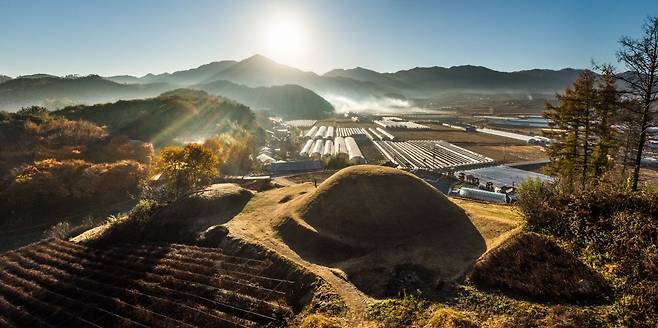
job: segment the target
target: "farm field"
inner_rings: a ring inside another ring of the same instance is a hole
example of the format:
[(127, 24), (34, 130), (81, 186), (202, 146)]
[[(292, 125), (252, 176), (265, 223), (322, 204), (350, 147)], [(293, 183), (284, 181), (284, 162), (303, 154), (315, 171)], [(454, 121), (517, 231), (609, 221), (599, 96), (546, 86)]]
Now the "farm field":
[(463, 146), (470, 150), (493, 159), (498, 163), (504, 164), (518, 162), (543, 160), (548, 158), (545, 152), (541, 148), (540, 146), (528, 145), (517, 145), (495, 146), (494, 145), (482, 146), (475, 145), (471, 146)]
[(430, 126), (431, 130), (396, 130), (390, 131), (394, 136), (403, 140), (432, 140), (436, 139), (446, 141), (460, 146), (473, 145), (525, 145), (526, 143), (516, 140), (493, 135), (482, 134), (475, 132), (468, 132), (459, 130), (433, 123), (429, 123), (424, 125)]
[(267, 325), (280, 326), (293, 314), (289, 299), (303, 284), (294, 283), (267, 258), (254, 256), (241, 257), (224, 253), (221, 249), (215, 249), (181, 245), (153, 246), (119, 244), (100, 249), (60, 240), (51, 239), (5, 253), (0, 258), (3, 274), (0, 278), (0, 322), (9, 326), (42, 327), (144, 327), (149, 326), (172, 327), (213, 326), (232, 327), (258, 327)]

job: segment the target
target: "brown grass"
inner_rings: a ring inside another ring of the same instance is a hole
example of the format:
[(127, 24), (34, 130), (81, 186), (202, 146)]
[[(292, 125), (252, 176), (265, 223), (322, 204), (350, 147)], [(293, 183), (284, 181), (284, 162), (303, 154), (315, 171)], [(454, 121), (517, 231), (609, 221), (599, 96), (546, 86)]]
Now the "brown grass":
[(553, 241), (541, 235), (534, 233), (524, 233), (515, 236), (481, 258), (474, 266), (467, 278), (478, 286), (499, 289), (535, 299), (557, 301), (594, 301), (606, 294), (608, 287), (600, 275), (561, 248)]

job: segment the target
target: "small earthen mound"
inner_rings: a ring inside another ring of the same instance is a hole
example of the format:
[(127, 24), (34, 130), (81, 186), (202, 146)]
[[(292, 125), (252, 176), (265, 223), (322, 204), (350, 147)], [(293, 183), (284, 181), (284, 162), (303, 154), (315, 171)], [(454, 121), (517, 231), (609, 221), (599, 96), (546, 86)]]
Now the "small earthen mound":
[(481, 258), (474, 266), (467, 278), (474, 283), (482, 287), (501, 289), (535, 299), (557, 301), (592, 301), (599, 302), (609, 289), (602, 277), (571, 254), (568, 253), (547, 237), (534, 233), (522, 233), (510, 239)]
[(139, 209), (139, 204), (128, 217), (113, 224), (106, 224), (104, 230), (75, 239), (96, 243), (121, 242), (166, 242), (191, 243), (202, 241), (207, 244), (214, 239), (210, 236), (216, 236), (220, 230), (212, 230), (211, 235), (206, 230), (212, 227), (226, 223), (242, 210), (254, 193), (235, 184), (213, 184), (168, 204), (156, 204)]
[(237, 185), (232, 183), (223, 183), (221, 184), (214, 184), (194, 192), (186, 197), (184, 197), (169, 205), (167, 209), (163, 211), (162, 216), (183, 217), (216, 216), (231, 217), (240, 211), (251, 198), (254, 193)]

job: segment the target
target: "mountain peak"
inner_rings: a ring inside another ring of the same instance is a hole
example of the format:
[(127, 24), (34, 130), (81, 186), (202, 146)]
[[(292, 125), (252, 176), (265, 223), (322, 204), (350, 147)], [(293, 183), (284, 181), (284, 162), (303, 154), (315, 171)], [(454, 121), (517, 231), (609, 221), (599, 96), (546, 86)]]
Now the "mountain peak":
[(263, 55), (259, 54), (255, 54), (239, 62), (244, 63), (259, 63), (274, 64), (278, 64), (273, 60)]

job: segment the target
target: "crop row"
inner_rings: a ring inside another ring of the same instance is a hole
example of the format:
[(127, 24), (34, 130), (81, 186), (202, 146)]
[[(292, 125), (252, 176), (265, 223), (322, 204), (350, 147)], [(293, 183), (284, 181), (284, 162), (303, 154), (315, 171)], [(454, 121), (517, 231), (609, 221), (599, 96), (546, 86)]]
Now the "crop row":
[(269, 260), (234, 256), (216, 250), (178, 245), (156, 246), (120, 245), (103, 250), (58, 240), (49, 240), (0, 255), (0, 270), (4, 271), (0, 278), (0, 327), (194, 327), (198, 326), (249, 327), (283, 323), (291, 314), (290, 307), (285, 303), (286, 291), (294, 288), (293, 282), (261, 275), (273, 264)]

